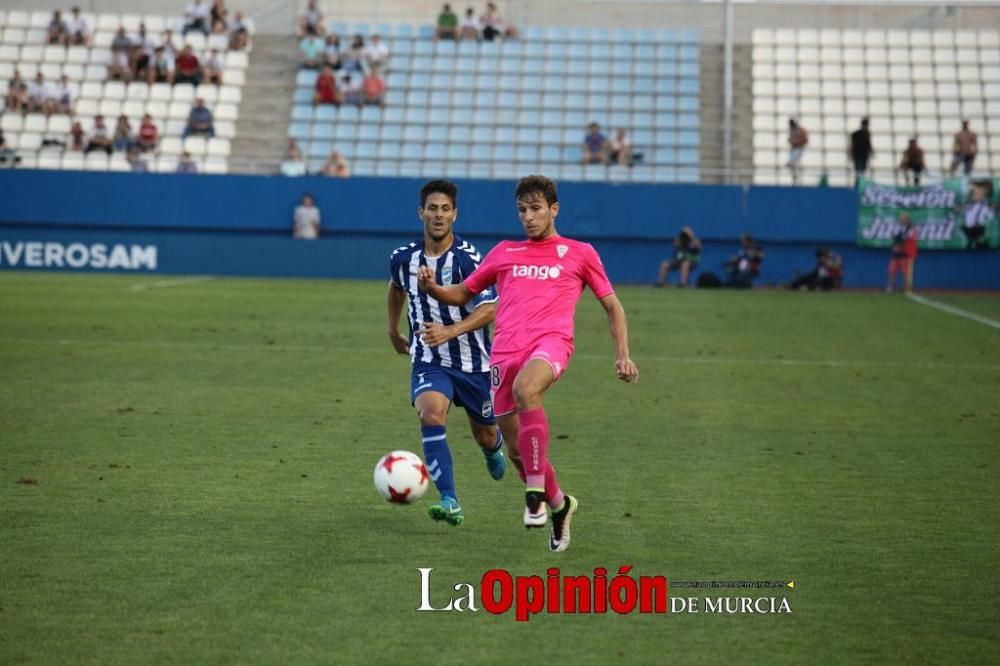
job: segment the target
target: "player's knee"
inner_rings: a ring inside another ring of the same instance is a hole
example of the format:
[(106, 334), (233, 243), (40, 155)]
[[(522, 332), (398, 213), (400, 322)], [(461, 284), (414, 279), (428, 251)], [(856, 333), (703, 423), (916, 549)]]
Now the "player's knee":
[(446, 425), (447, 412), (433, 409), (425, 409), (420, 411), (421, 426), (442, 426)]
[(530, 409), (540, 404), (542, 392), (539, 388), (526, 383), (516, 382), (513, 388), (513, 393), (517, 406), (519, 410)]
[(475, 433), (475, 439), (481, 448), (489, 448), (491, 449), (495, 447), (497, 442), (497, 437), (495, 429), (488, 429), (486, 430), (482, 430)]

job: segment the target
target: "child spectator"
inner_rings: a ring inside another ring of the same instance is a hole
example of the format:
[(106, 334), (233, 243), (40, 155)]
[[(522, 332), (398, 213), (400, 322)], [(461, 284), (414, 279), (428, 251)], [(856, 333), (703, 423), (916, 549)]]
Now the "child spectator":
[(324, 16), (321, 10), (318, 6), (317, 0), (309, 0), (306, 10), (300, 19), (299, 26), (299, 35), (304, 36), (309, 34), (318, 35), (324, 34), (325, 30), (323, 24), (324, 20)]
[(5, 107), (7, 111), (15, 112), (19, 112), (27, 108), (28, 92), (28, 85), (23, 79), (19, 70), (15, 70), (13, 78), (9, 81), (7, 93), (5, 99)]
[(332, 68), (327, 66), (323, 68), (321, 73), (316, 79), (313, 101), (313, 105), (326, 104), (333, 104), (339, 107), (342, 103), (342, 98)]
[(175, 62), (172, 53), (163, 46), (159, 46), (155, 49), (152, 66), (147, 71), (147, 81), (150, 85), (156, 82), (161, 82), (170, 84), (174, 84), (175, 70)]
[(189, 114), (188, 120), (183, 135), (185, 138), (193, 135), (201, 135), (211, 137), (215, 136), (213, 116), (212, 112), (206, 107), (204, 99), (199, 97), (196, 101)]
[(632, 149), (630, 141), (624, 128), (619, 128), (614, 139), (609, 144), (610, 151), (609, 156), (610, 162), (625, 165), (631, 166), (632, 162)]
[(76, 121), (72, 126), (69, 135), (69, 143), (68, 150), (73, 151), (82, 152), (84, 149), (85, 137), (85, 133), (80, 122)]
[(147, 114), (143, 116), (135, 143), (133, 147), (143, 152), (151, 151), (156, 149), (159, 138), (158, 129), (153, 120), (151, 115)]
[(378, 67), (374, 67), (369, 75), (364, 79), (362, 87), (362, 92), (365, 104), (369, 104), (383, 106), (386, 89), (386, 84), (384, 79), (381, 75), (381, 69)]
[(204, 0), (191, 0), (187, 6), (185, 12), (185, 24), (182, 31), (183, 36), (196, 30), (207, 36), (210, 30), (210, 19), (211, 9)]
[(145, 24), (140, 23), (137, 33), (130, 38), (133, 46), (132, 72), (133, 80), (144, 80), (148, 77), (148, 73), (155, 53), (155, 46), (152, 39), (147, 35)]
[(190, 45), (185, 45), (175, 60), (175, 83), (191, 83), (198, 86), (202, 80), (202, 68), (199, 60), (193, 51)]
[(353, 104), (360, 106), (364, 103), (363, 85), (363, 81), (360, 75), (351, 73), (350, 71), (345, 71), (342, 75), (339, 84), (339, 88), (341, 92), (344, 103)]
[(89, 23), (85, 18), (81, 16), (79, 7), (72, 7), (70, 17), (66, 20), (67, 42), (70, 45), (90, 46), (91, 35), (92, 33)]
[(468, 7), (461, 24), (459, 35), (459, 39), (463, 40), (471, 40), (478, 41), (481, 35), (481, 25), (478, 19), (475, 15), (475, 11), (473, 7)]
[(188, 151), (184, 151), (181, 156), (177, 164), (175, 172), (179, 174), (198, 174), (198, 166)]
[(84, 151), (87, 154), (94, 150), (104, 150), (109, 156), (113, 151), (113, 138), (108, 127), (106, 125), (102, 115), (97, 115), (94, 119), (94, 125), (89, 135), (87, 145)]
[(661, 287), (665, 286), (669, 272), (679, 269), (679, 287), (687, 287), (691, 271), (697, 267), (700, 257), (701, 243), (690, 226), (684, 226), (673, 241), (674, 254), (672, 258), (661, 263), (658, 279), (656, 286)]
[(449, 4), (444, 4), (440, 13), (437, 19), (437, 27), (435, 33), (435, 41), (444, 39), (449, 40), (455, 40), (457, 36), (457, 29), (458, 21), (457, 17), (452, 10)]
[(27, 112), (41, 111), (45, 110), (46, 101), (51, 98), (52, 93), (42, 73), (38, 72), (35, 79), (27, 87)]
[(218, 85), (222, 85), (222, 80), (224, 64), (222, 58), (217, 49), (212, 49), (210, 53), (206, 58), (203, 66), (204, 78), (207, 83)]
[(888, 280), (886, 288), (886, 293), (891, 293), (894, 289), (897, 274), (904, 274), (904, 288), (907, 294), (912, 291), (913, 273), (914, 265), (917, 254), (917, 233), (912, 224), (910, 214), (904, 211), (899, 218), (899, 227), (892, 239), (891, 256), (888, 269)]
[(69, 115), (73, 113), (73, 109), (76, 93), (76, 87), (70, 83), (67, 76), (63, 75), (57, 84), (50, 89), (51, 96), (47, 105), (47, 114), (57, 113)]
[(126, 115), (122, 114), (118, 118), (113, 138), (113, 144), (112, 146), (114, 151), (128, 152), (135, 141), (130, 123)]

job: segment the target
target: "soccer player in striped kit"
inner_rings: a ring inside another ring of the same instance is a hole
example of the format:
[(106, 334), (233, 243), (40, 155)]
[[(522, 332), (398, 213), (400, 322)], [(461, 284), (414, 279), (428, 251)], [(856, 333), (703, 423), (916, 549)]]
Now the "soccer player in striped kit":
[(552, 524), (549, 545), (551, 551), (564, 552), (570, 543), (570, 522), (578, 507), (578, 499), (562, 492), (548, 458), (549, 438), (548, 420), (542, 403), (544, 394), (566, 370), (573, 351), (573, 319), (576, 306), (585, 286), (590, 288), (605, 310), (616, 351), (615, 367), (618, 378), (630, 384), (638, 380), (638, 369), (630, 357), (625, 312), (612, 287), (596, 250), (589, 244), (559, 236), (554, 226), (559, 207), (555, 182), (543, 176), (529, 176), (520, 180), (515, 194), (519, 218), (528, 239), (521, 241), (501, 241), (487, 256), (479, 268), (460, 284), (443, 287), (428, 268), (419, 268), (419, 286), (440, 302), (462, 307), (483, 290), (496, 285), (501, 296), (497, 312), (496, 338), (491, 356), (491, 373), (493, 405), (501, 431), (508, 442), (516, 442), (520, 459), (511, 456), (527, 486), (524, 519), (525, 527), (543, 527), (547, 521), (546, 503), (551, 513)]
[[(418, 269), (426, 268), (437, 284), (458, 284), (474, 271), (482, 257), (471, 244), (454, 234), (453, 226), (457, 217), (457, 186), (450, 181), (436, 180), (425, 184), (421, 191), (418, 213), (424, 228), (423, 239), (397, 249), (391, 254), (388, 296), (388, 336), (397, 353), (411, 355), (411, 400), (420, 418), (424, 457), (431, 477), (441, 495), (441, 501), (429, 507), (430, 518), (457, 526), (464, 522), (464, 512), (458, 502), (446, 427), (447, 416), (452, 402), (466, 410), (474, 438), (483, 450), (489, 474), (497, 481), (504, 476), (506, 461), (502, 448), (503, 440), (493, 415), (489, 377), (490, 342), (488, 328), (495, 318), (497, 296), (495, 288), (486, 288), (460, 306), (444, 305), (418, 288)], [(408, 300), (409, 336), (399, 333), (401, 309)]]

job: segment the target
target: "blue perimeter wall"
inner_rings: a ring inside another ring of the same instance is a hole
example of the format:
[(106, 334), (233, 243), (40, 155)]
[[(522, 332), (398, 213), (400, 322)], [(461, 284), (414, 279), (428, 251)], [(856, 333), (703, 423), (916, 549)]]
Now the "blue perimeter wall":
[[(422, 180), (358, 178), (343, 180), (314, 177), (182, 175), (3, 170), (0, 179), (0, 269), (107, 270), (89, 266), (73, 269), (53, 257), (46, 266), (44, 249), (27, 243), (93, 244), (156, 246), (155, 273), (303, 277), (386, 278), (390, 251), (422, 234), (416, 211)], [(857, 203), (853, 189), (813, 188), (565, 183), (558, 189), (562, 208), (557, 224), (560, 234), (592, 242), (600, 252), (613, 282), (651, 283), (660, 261), (671, 254), (671, 239), (684, 224), (693, 227), (705, 243), (699, 270), (722, 274), (721, 264), (735, 252), (740, 233), (751, 232), (767, 253), (758, 285), (787, 282), (795, 272), (812, 270), (815, 247), (828, 244), (845, 257), (845, 287), (883, 287), (889, 251), (855, 247)], [(458, 181), (460, 215), (455, 229), (485, 252), (501, 238), (522, 238), (513, 200), (513, 181)], [(916, 264), (917, 287), (1000, 289), (1000, 252), (923, 251)], [(323, 238), (316, 242), (290, 240), (291, 214), (305, 192), (312, 192), (323, 215)], [(149, 261), (132, 269), (151, 272)]]

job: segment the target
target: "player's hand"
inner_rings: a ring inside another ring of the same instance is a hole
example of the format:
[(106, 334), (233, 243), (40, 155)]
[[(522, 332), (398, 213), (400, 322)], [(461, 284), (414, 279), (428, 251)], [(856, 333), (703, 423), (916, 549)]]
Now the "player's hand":
[(450, 327), (443, 324), (432, 322), (424, 322), (417, 332), (426, 345), (434, 347), (438, 346), (452, 339)]
[(431, 268), (427, 266), (420, 266), (417, 271), (418, 283), (420, 289), (429, 294), (433, 294), (434, 288), (436, 287), (435, 274)]
[(395, 350), (400, 354), (408, 354), (409, 350), (409, 341), (407, 337), (398, 332), (398, 330), (389, 330), (388, 335), (391, 343)]
[(616, 360), (616, 369), (618, 378), (627, 383), (636, 383), (638, 380), (639, 371), (635, 363), (629, 358), (625, 358)]

